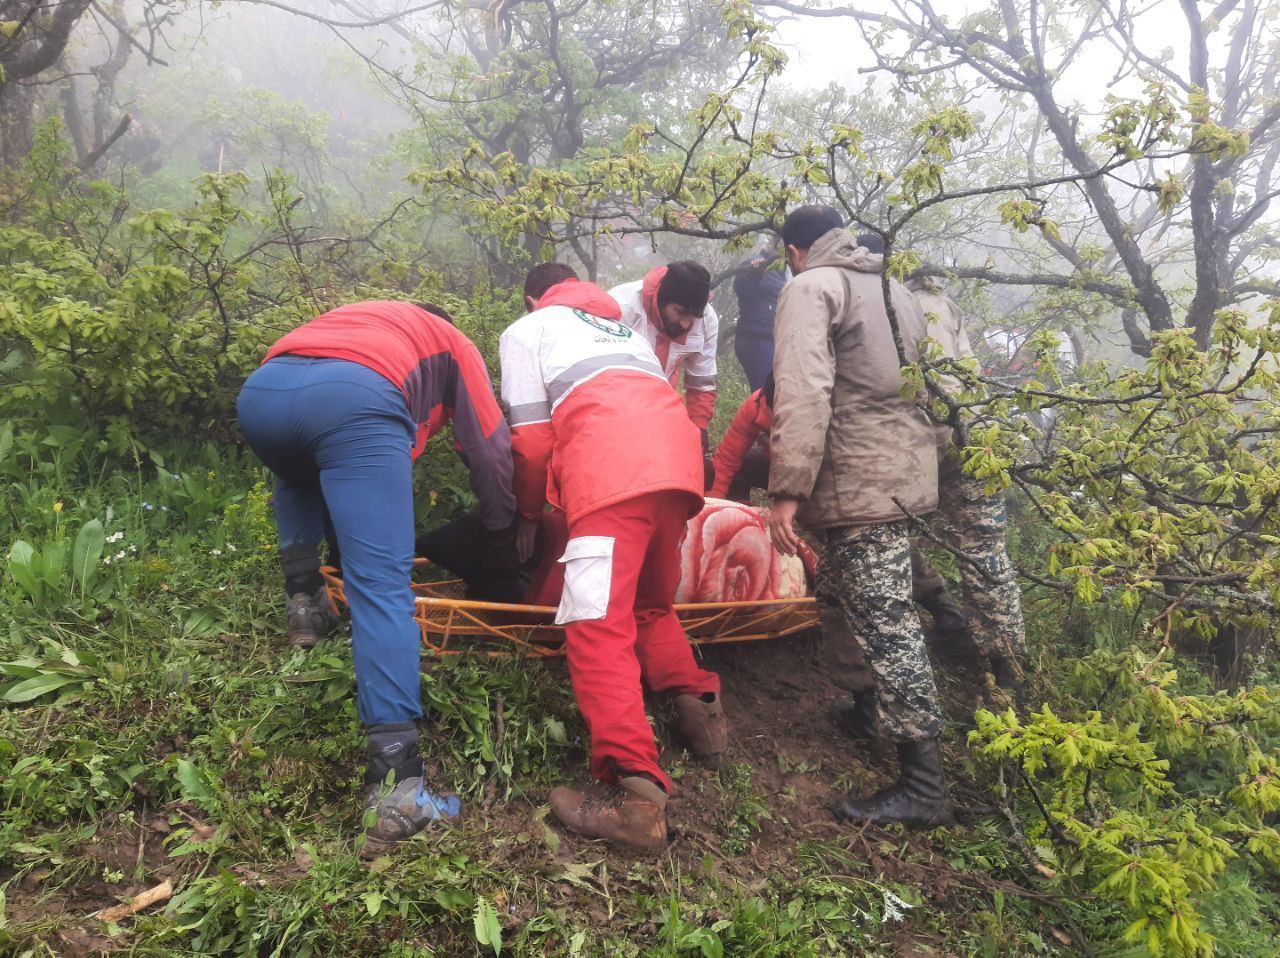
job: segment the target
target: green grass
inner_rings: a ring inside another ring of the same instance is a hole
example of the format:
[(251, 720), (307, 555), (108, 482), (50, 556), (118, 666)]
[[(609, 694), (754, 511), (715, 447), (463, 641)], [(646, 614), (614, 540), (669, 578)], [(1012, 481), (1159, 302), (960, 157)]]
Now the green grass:
[[(356, 717), (349, 647), (339, 640), (305, 653), (285, 647), (266, 476), (234, 448), (208, 446), (114, 454), (74, 429), (35, 432), (21, 426), (0, 432), (0, 510), (10, 531), (4, 550), (26, 541), (0, 585), (0, 955), (52, 955), (114, 949), (137, 955), (526, 955), (783, 956), (932, 953), (1009, 955), (1064, 952), (1052, 929), (1109, 937), (1107, 918), (1087, 904), (1018, 897), (1016, 882), (1028, 879), (999, 822), (989, 821), (928, 836), (884, 836), (867, 847), (834, 828), (835, 842), (791, 837), (753, 766), (738, 761), (717, 774), (685, 771), (681, 787), (711, 804), (714, 835), (650, 862), (566, 839), (547, 824), (545, 793), (552, 783), (585, 775), (582, 726), (561, 668), (465, 657), (429, 663), (422, 695), (431, 717), (423, 736), (433, 776), (464, 794), (469, 816), (461, 829), (431, 831), (390, 856), (367, 862), (359, 856), (359, 788), (363, 743)], [(1276, 909), (1273, 891), (1238, 882), (1222, 890), (1214, 917), (1224, 940), (1244, 949), (1258, 940), (1243, 917)], [(107, 927), (89, 916), (166, 877), (176, 889), (172, 901)]]

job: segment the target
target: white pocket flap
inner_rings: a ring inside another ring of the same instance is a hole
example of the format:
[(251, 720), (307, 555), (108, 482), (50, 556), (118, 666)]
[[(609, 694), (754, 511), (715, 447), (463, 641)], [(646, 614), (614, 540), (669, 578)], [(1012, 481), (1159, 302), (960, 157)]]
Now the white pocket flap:
[(564, 553), (558, 562), (566, 563), (572, 560), (582, 558), (589, 558), (612, 557), (615, 539), (611, 537), (599, 536), (586, 536), (572, 539), (567, 542)]
[(563, 592), (556, 619), (556, 624), (578, 621), (603, 619), (607, 614), (611, 589), (614, 537), (586, 536), (569, 540), (560, 561), (565, 564), (565, 576)]

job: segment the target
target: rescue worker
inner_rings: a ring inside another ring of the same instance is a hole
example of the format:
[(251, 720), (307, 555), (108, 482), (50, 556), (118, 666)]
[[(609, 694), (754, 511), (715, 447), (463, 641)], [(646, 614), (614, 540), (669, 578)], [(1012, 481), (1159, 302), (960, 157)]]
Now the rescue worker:
[(777, 301), (786, 280), (785, 273), (778, 263), (781, 257), (780, 242), (777, 237), (772, 237), (767, 247), (740, 263), (733, 281), (733, 287), (739, 306), (739, 316), (734, 332), (734, 349), (753, 391), (761, 388), (772, 369), (773, 353), (773, 328)]
[(773, 373), (769, 371), (762, 386), (750, 394), (740, 407), (721, 439), (713, 458), (715, 477), (710, 492), (711, 497), (744, 502), (749, 501), (751, 489), (757, 488), (766, 489), (768, 485), (769, 465), (769, 431), (771, 426), (774, 385)]
[[(774, 378), (770, 372), (763, 388), (753, 393), (745, 400), (726, 431), (714, 455), (715, 478), (709, 496), (743, 502), (749, 501), (751, 489), (768, 488)], [(913, 544), (911, 552), (913, 601), (927, 610), (933, 621), (933, 631), (926, 636), (930, 647), (940, 654), (966, 660), (976, 655), (966, 617), (947, 588), (946, 581), (933, 569), (917, 546)], [(869, 703), (865, 703), (860, 711), (852, 709), (852, 703), (837, 704), (834, 717), (845, 731), (857, 738), (871, 737), (871, 731), (865, 720)]]
[[(951, 821), (953, 813), (941, 762), (942, 714), (919, 620), (911, 601), (910, 516), (924, 516), (937, 506), (935, 427), (917, 402), (902, 397), (900, 363), (882, 294), (881, 259), (860, 248), (833, 207), (803, 206), (789, 214), (781, 231), (793, 277), (780, 298), (775, 329), (775, 400), (771, 439), (769, 530), (779, 550), (789, 554), (798, 550), (797, 520), (814, 533), (822, 544), (816, 598), (835, 673), (855, 694), (872, 691), (878, 735), (897, 744), (899, 780), (866, 799), (847, 797), (835, 806), (838, 816), (857, 821), (931, 826)], [(923, 312), (903, 286), (891, 281), (890, 291), (908, 361), (916, 357), (915, 344), (926, 334)]]
[(659, 851), (667, 841), (665, 809), (673, 783), (659, 765), (657, 747), (645, 713), (642, 685), (674, 697), (678, 733), (696, 759), (715, 766), (728, 743), (718, 676), (699, 667), (672, 605), (679, 576), (679, 547), (688, 519), (702, 509), (703, 474), (698, 434), (646, 339), (621, 322), (618, 303), (596, 285), (579, 281), (564, 264), (543, 264), (529, 273), (524, 292), (534, 310), (511, 325), (501, 336), (502, 393), (511, 425), (520, 531), (516, 534), (521, 557), (526, 557), (546, 502), (566, 513), (569, 537), (563, 553), (564, 585), (556, 622), (565, 625), (567, 662), (576, 698), (590, 734), (593, 789), (555, 788), (550, 795), (551, 812), (567, 829), (643, 851)]
[(433, 820), (458, 816), (458, 798), (435, 794), (426, 783), (417, 725), (422, 717), (419, 689), (420, 633), (412, 617), (413, 505), (411, 454), (451, 417), (459, 453), (469, 468), (484, 527), (494, 551), (514, 562), (512, 468), (509, 433), (478, 349), (450, 323), (423, 306), (402, 302), (372, 301), (339, 306), (281, 337), (242, 388), (237, 405), (240, 427), (249, 444), (276, 477), (274, 502), (289, 601), (321, 593), (318, 551), (326, 505), (341, 548), (345, 588), (351, 614), (358, 714), (367, 731), (366, 808), (375, 812), (366, 847), (373, 851), (416, 833)]
[[(954, 547), (966, 558), (958, 559), (968, 623), (976, 654), (983, 656), (997, 684), (1020, 699), (1023, 693), (1026, 650), (1020, 591), (1006, 548), (1006, 512), (1003, 496), (986, 494), (984, 483), (965, 473), (951, 426), (938, 426), (939, 513), (955, 534)], [(929, 336), (938, 342), (945, 357), (955, 360), (973, 358), (974, 354), (964, 327), (963, 314), (932, 277), (920, 277), (907, 284), (927, 317)], [(951, 377), (943, 377), (944, 387), (957, 388), (959, 384)]]
[(704, 451), (708, 448), (708, 430), (713, 417), (716, 394), (718, 329), (718, 316), (709, 303), (712, 278), (706, 268), (695, 262), (683, 260), (650, 270), (642, 280), (616, 286), (608, 292), (621, 309), (620, 321), (643, 337), (656, 355), (661, 367), (673, 386), (677, 386), (682, 368), (687, 415), (701, 431)]

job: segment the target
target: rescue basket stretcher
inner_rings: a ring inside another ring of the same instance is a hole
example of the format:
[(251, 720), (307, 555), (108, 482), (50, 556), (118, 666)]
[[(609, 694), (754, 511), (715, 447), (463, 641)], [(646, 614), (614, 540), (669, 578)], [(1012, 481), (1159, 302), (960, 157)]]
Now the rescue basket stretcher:
[[(556, 657), (564, 655), (564, 626), (555, 624), (556, 607), (475, 601), (464, 598), (464, 583), (458, 579), (429, 582), (414, 582), (415, 604), (414, 617), (420, 628), (424, 646), (436, 654), (478, 653), (493, 656), (525, 655), (535, 657)], [(680, 604), (674, 606), (685, 631), (694, 645), (712, 645), (784, 637), (817, 626), (818, 618), (813, 596), (795, 598)], [(321, 570), (331, 597), (340, 610), (347, 606), (343, 583), (336, 569), (326, 566)], [(419, 570), (430, 564), (423, 558), (414, 563)]]

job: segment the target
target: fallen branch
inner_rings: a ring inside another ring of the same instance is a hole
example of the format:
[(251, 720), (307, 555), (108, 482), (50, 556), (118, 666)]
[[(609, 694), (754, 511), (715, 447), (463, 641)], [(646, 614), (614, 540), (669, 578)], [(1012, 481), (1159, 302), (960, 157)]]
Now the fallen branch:
[(173, 894), (173, 889), (171, 881), (167, 879), (161, 883), (141, 893), (135, 897), (130, 902), (104, 909), (96, 913), (96, 917), (105, 923), (114, 923), (119, 921), (155, 904), (168, 900)]

